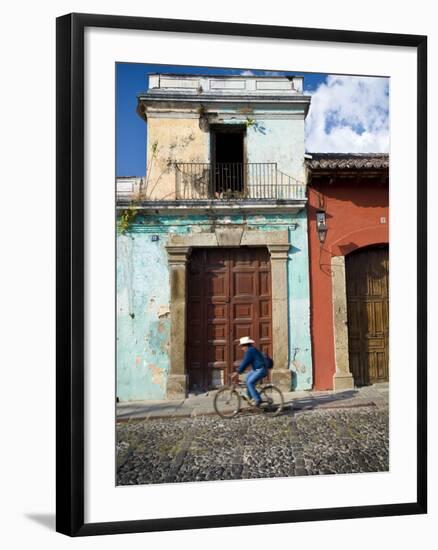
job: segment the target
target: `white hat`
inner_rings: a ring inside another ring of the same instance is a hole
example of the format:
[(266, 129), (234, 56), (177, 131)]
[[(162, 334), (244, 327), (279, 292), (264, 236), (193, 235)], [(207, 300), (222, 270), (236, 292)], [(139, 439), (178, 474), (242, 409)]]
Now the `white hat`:
[(241, 339), (239, 341), (240, 345), (252, 344), (256, 342), (247, 336), (243, 336), (245, 337), (239, 338)]

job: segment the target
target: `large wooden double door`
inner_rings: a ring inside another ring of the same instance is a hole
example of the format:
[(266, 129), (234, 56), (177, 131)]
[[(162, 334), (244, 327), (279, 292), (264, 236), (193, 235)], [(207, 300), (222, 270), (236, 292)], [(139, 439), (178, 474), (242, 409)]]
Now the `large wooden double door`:
[(229, 382), (231, 374), (242, 358), (242, 353), (238, 342), (240, 337), (249, 336), (254, 339), (258, 348), (272, 355), (272, 332), (271, 273), (269, 251), (265, 248), (243, 248), (194, 249), (191, 255), (188, 271), (187, 326), (186, 357), (190, 390), (205, 391)]
[(356, 386), (388, 381), (389, 377), (388, 360), (388, 335), (389, 327), (388, 304), (388, 246), (383, 246), (363, 249), (346, 256), (346, 272), (350, 371), (352, 372)]

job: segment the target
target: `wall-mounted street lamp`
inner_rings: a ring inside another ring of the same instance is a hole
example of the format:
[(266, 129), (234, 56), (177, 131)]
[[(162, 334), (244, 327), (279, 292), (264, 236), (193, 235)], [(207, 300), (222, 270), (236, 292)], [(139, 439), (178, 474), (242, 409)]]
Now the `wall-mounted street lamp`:
[(316, 212), (316, 227), (318, 235), (319, 241), (320, 243), (324, 243), (326, 238), (327, 232), (328, 230), (326, 220), (326, 212), (322, 210), (320, 210)]

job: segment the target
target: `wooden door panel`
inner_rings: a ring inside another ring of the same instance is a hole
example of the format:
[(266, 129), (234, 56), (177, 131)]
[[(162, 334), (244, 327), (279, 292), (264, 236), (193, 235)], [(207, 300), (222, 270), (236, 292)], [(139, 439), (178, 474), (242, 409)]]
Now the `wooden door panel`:
[(254, 339), (253, 332), (253, 326), (251, 321), (234, 321), (233, 323), (232, 340), (236, 341), (245, 336), (249, 336), (250, 338)]
[(261, 319), (265, 318), (270, 320), (271, 318), (271, 301), (268, 299), (262, 299), (262, 297), (259, 301), (259, 315), (260, 319)]
[(262, 271), (260, 272), (259, 273), (259, 293), (260, 297), (269, 296), (271, 295), (270, 280), (270, 274), (271, 273)]
[(384, 309), (385, 305), (382, 301), (380, 302), (371, 302), (365, 301), (366, 315), (368, 320), (367, 333), (370, 337), (377, 337), (385, 332), (386, 328), (385, 323)]
[(209, 302), (207, 305), (207, 319), (214, 319), (218, 321), (220, 320), (224, 320), (228, 321), (228, 304), (221, 302), (217, 303), (213, 302)]
[(221, 300), (226, 301), (228, 294), (228, 288), (226, 274), (225, 272), (217, 271), (210, 271), (205, 274), (204, 289), (205, 287), (205, 297), (214, 297), (217, 302)]
[(265, 322), (260, 322), (260, 326), (259, 337), (260, 340), (270, 340), (271, 336), (271, 325), (269, 321)]
[(377, 370), (377, 366), (376, 365), (377, 361), (376, 354), (374, 353), (370, 353), (368, 350), (366, 353), (366, 364), (368, 367), (368, 372), (362, 373), (365, 375), (365, 379), (366, 383), (371, 383), (371, 381), (376, 379)]
[(207, 335), (208, 340), (215, 344), (220, 343), (225, 343), (228, 338), (228, 321), (223, 321), (214, 320), (207, 323)]
[(209, 346), (208, 351), (207, 360), (209, 368), (225, 368), (227, 361), (227, 349), (226, 342), (220, 343), (222, 342), (214, 342)]
[(387, 374), (386, 355), (385, 351), (380, 352), (376, 353), (377, 363), (376, 381), (386, 381), (387, 379)]
[(254, 272), (241, 272), (234, 272), (233, 275), (233, 288), (233, 293), (235, 297), (248, 297), (252, 298), (255, 293), (255, 289)]
[(387, 381), (389, 376), (388, 365), (388, 264), (388, 249), (383, 247), (360, 250), (346, 257), (347, 304), (349, 345), (350, 369), (354, 377), (356, 384), (361, 385), (383, 381)]
[(234, 322), (245, 321), (251, 321), (254, 315), (254, 310), (253, 312), (254, 307), (253, 303), (234, 303), (233, 306)]

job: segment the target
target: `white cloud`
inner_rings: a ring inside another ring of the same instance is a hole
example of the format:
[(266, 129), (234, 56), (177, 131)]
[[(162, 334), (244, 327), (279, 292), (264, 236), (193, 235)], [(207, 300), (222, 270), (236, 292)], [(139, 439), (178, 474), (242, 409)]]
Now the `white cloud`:
[(389, 79), (369, 77), (335, 76), (329, 75), (325, 83), (321, 84), (314, 92), (310, 92), (312, 96), (311, 105), (306, 121), (306, 150), (312, 152), (349, 152), (356, 153), (389, 152)]
[(262, 74), (266, 76), (284, 76), (284, 73), (277, 71), (264, 71)]
[(276, 71), (257, 71), (257, 73), (254, 72), (250, 70), (245, 70), (240, 72), (241, 77), (242, 76), (282, 76), (285, 74), (284, 73)]

